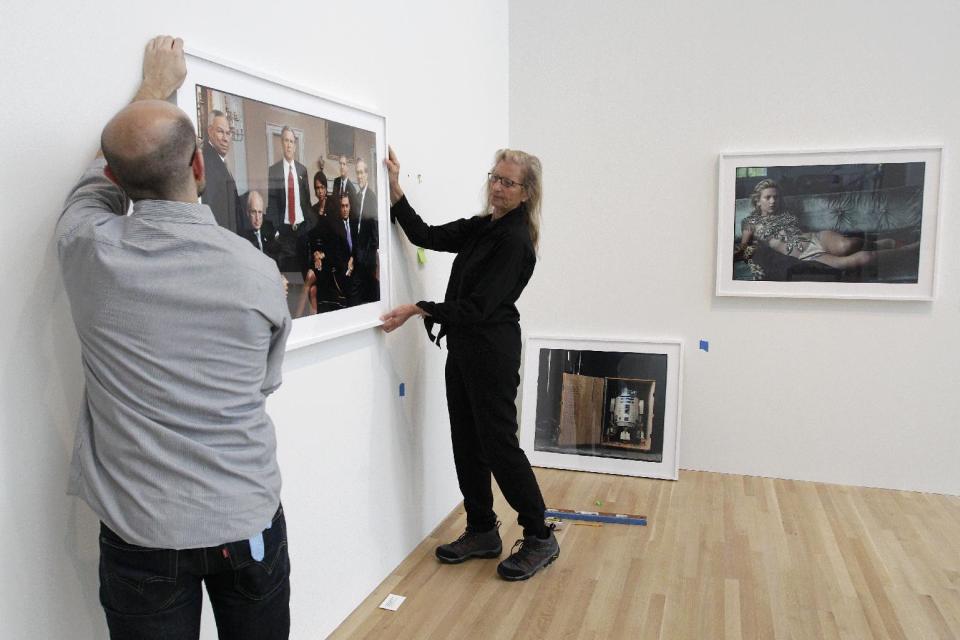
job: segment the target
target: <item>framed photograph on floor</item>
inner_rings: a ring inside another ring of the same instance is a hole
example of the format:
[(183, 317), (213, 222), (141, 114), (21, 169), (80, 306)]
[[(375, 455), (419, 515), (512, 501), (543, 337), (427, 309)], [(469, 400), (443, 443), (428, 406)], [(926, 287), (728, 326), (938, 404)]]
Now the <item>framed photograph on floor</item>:
[(676, 480), (678, 473), (678, 443), (680, 424), (682, 342), (673, 340), (631, 340), (535, 337), (526, 340), (520, 441), (532, 464), (536, 466)]
[[(217, 223), (249, 242), (252, 248), (274, 261), (288, 283), (287, 299), (294, 322), (287, 349), (293, 349), (381, 324), (379, 318), (389, 307), (390, 286), (388, 181), (381, 164), (386, 153), (386, 121), (381, 114), (327, 97), (313, 90), (197, 52), (187, 52), (187, 77), (177, 96), (177, 103), (191, 118), (201, 141), (207, 181), (200, 202), (209, 205)], [(243, 286), (240, 280), (223, 284), (226, 288)]]
[(729, 153), (720, 155), (716, 292), (718, 296), (754, 296), (928, 300), (934, 299), (941, 174), (942, 147), (775, 153)]

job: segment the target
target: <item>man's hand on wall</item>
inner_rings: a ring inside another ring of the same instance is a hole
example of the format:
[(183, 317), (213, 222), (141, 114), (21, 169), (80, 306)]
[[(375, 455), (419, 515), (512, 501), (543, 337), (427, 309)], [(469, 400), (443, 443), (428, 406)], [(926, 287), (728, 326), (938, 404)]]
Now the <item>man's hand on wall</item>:
[(134, 99), (139, 100), (152, 99), (167, 100), (182, 84), (186, 75), (186, 65), (184, 56), (182, 39), (169, 36), (157, 36), (148, 42), (145, 48), (143, 63), (143, 77), (141, 85)]

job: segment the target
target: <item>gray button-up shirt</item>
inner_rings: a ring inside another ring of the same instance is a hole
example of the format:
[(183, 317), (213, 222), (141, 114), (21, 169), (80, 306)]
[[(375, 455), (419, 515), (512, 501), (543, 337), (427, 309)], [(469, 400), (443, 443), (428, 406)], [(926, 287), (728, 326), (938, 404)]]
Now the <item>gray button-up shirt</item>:
[(279, 387), (285, 343), (292, 323), (276, 264), (242, 238), (218, 226), (207, 205), (151, 200), (135, 202), (132, 215), (123, 216), (128, 203), (122, 191), (104, 177), (102, 159), (89, 168), (67, 199), (56, 230), (62, 274), (80, 341), (85, 388), (77, 429), (68, 493), (81, 496), (107, 525), (128, 542), (144, 546), (177, 549), (211, 546), (252, 537), (270, 523), (278, 506), (281, 481), (275, 453), (275, 429), (264, 408), (266, 396)]

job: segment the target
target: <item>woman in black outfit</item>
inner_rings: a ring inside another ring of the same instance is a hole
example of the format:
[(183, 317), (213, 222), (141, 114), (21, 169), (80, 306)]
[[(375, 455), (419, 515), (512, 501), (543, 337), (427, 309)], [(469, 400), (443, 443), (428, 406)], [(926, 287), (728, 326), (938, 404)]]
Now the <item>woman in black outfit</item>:
[[(534, 270), (539, 229), (541, 192), (541, 164), (536, 157), (517, 150), (498, 150), (492, 170), (488, 175), (487, 214), (435, 226), (427, 226), (408, 203), (399, 184), (399, 164), (391, 148), (386, 162), (390, 180), (391, 213), (412, 243), (425, 248), (456, 253), (444, 301), (401, 305), (382, 317), (385, 331), (392, 331), (414, 315), (423, 317), (432, 341), (447, 338), (448, 353), (445, 375), (455, 466), (467, 516), (467, 531), (454, 542), (437, 547), (436, 556), (443, 563), (458, 563), (474, 557), (487, 558), (499, 557), (502, 550), (491, 487), (491, 472), (510, 505), (517, 511), (524, 537), (514, 545), (514, 552), (498, 566), (498, 573), (507, 580), (524, 580), (559, 556), (559, 546), (551, 528), (544, 523), (545, 506), (536, 478), (517, 438), (516, 394), (519, 383), (521, 336), (518, 313), (515, 304)], [(440, 325), (435, 338), (432, 332), (435, 325)]]

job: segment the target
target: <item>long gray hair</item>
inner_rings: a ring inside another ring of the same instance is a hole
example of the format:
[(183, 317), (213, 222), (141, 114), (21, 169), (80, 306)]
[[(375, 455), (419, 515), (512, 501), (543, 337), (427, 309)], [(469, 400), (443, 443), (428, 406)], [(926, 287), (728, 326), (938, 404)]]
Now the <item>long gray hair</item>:
[[(504, 148), (497, 151), (494, 158), (493, 167), (502, 161), (514, 163), (520, 166), (523, 171), (523, 188), (527, 197), (525, 203), (527, 214), (529, 232), (535, 252), (538, 248), (541, 222), (542, 179), (542, 166), (538, 157), (520, 150)], [(490, 211), (490, 189), (486, 188), (486, 211)]]

